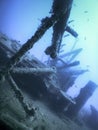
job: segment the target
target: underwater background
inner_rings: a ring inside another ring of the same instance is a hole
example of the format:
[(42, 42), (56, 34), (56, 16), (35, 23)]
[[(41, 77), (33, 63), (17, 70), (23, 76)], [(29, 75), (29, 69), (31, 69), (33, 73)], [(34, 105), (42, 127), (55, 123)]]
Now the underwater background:
[[(74, 29), (78, 34), (78, 37), (76, 38), (65, 32), (62, 41), (62, 45), (65, 44), (62, 48), (65, 51), (61, 52), (62, 56), (66, 51), (66, 53), (72, 50), (79, 49), (77, 48), (82, 48), (82, 49), (81, 53), (74, 59), (80, 61), (80, 68), (87, 69), (88, 71), (77, 78), (74, 84), (67, 92), (72, 98), (76, 97), (79, 93), (81, 88), (82, 88), (86, 85), (89, 80), (93, 81), (94, 83), (98, 85), (98, 60), (97, 56), (98, 48), (98, 24), (97, 26), (98, 20), (98, 13), (97, 15), (98, 9), (98, 0), (74, 0), (73, 3), (72, 8), (68, 22), (69, 22), (68, 25)], [(24, 44), (35, 32), (39, 26), (41, 22), (42, 18), (52, 15), (48, 12), (50, 12), (52, 4), (52, 0), (22, 0), (1, 0), (0, 3), (0, 32), (1, 32), (6, 35), (10, 38), (19, 41), (19, 43)], [(49, 59), (50, 57), (45, 54), (45, 49), (51, 44), (51, 40), (53, 31), (51, 27), (45, 34), (33, 47), (29, 52), (30, 56), (32, 54), (45, 64)], [(83, 109), (84, 109), (89, 112), (90, 112), (90, 105), (94, 106), (98, 111), (98, 96), (97, 98), (98, 93), (98, 89), (97, 87), (95, 91), (93, 94), (85, 104)], [(67, 63), (70, 58), (65, 60)]]

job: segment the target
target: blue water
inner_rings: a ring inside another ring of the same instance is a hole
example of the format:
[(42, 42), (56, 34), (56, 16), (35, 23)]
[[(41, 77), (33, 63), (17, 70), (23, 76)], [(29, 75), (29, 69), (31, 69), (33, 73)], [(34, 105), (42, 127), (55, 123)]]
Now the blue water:
[[(69, 25), (79, 34), (78, 38), (74, 38), (70, 35), (68, 38), (64, 37), (62, 43), (67, 45), (63, 47), (64, 52), (62, 54), (65, 52), (69, 52), (73, 47), (73, 50), (80, 48), (83, 48), (83, 51), (74, 59), (80, 61), (80, 68), (84, 68), (89, 70), (90, 71), (82, 75), (78, 78), (73, 86), (72, 90), (69, 90), (67, 93), (73, 97), (79, 93), (80, 88), (81, 88), (90, 80), (91, 80), (97, 84), (98, 84), (98, 61), (97, 57), (98, 47), (98, 24), (97, 26), (98, 20), (98, 14), (97, 16), (98, 8), (98, 1), (96, 0), (74, 0), (73, 6), (71, 12), (69, 20), (74, 20)], [(49, 12), (51, 8), (52, 2), (52, 0), (23, 0), (1, 0), (0, 3), (0, 31), (7, 35), (8, 36), (12, 39), (18, 40), (22, 44), (26, 42), (34, 33), (39, 25), (40, 25), (41, 19), (47, 16), (50, 16)], [(44, 62), (48, 59), (49, 59), (49, 56), (46, 56), (44, 52), (47, 46), (51, 45), (52, 32), (52, 28), (50, 28), (45, 34), (42, 39), (39, 40), (34, 46), (30, 53), (30, 54), (34, 54), (37, 58)], [(90, 99), (85, 106), (87, 109), (90, 104), (94, 105), (98, 110), (97, 94), (98, 96), (98, 89), (96, 89), (96, 90)], [(74, 89), (73, 89), (76, 84), (78, 87)]]

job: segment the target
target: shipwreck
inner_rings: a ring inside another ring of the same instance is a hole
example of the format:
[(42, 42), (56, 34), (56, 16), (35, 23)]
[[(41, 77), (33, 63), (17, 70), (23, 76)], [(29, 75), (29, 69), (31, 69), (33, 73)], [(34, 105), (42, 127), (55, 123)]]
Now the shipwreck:
[[(62, 55), (59, 55), (62, 47), (61, 42), (65, 30), (76, 39), (78, 37), (78, 33), (70, 27), (68, 25), (68, 20), (70, 13), (72, 5), (73, 0), (66, 1), (62, 0), (54, 0), (51, 12), (51, 16), (46, 18), (42, 19), (40, 26), (32, 37), (27, 42), (22, 45), (17, 41), (11, 39), (4, 34), (0, 33), (0, 128), (7, 130), (61, 130), (65, 130), (63, 129), (69, 130), (75, 128), (75, 130), (84, 130), (82, 129), (90, 130), (83, 123), (81, 127), (70, 119), (74, 119), (73, 120), (77, 117), (78, 113), (89, 98), (93, 93), (98, 86), (90, 80), (87, 85), (81, 90), (80, 95), (76, 99), (72, 99), (66, 92), (74, 83), (78, 76), (88, 71), (88, 69), (75, 69), (80, 65), (80, 61), (76, 61), (75, 58), (82, 50), (82, 47), (75, 50), (72, 50)], [(32, 57), (27, 53), (33, 46), (44, 34), (50, 27), (53, 27), (53, 35), (51, 43), (51, 46), (46, 48), (45, 53), (51, 57), (47, 62), (47, 64), (42, 63), (40, 60), (33, 56)], [(70, 57), (68, 62), (63, 59), (67, 57)], [(58, 62), (62, 63), (59, 66)]]

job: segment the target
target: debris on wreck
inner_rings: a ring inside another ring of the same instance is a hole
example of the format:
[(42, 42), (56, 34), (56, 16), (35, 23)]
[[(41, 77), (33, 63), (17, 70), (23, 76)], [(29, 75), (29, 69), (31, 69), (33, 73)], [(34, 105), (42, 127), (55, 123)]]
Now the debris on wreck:
[(91, 113), (86, 121), (88, 125), (91, 129), (97, 130), (98, 128), (98, 112), (95, 107), (91, 105), (90, 107), (91, 111)]
[[(60, 50), (60, 48), (62, 40), (63, 35), (65, 31), (69, 32), (71, 34), (75, 37), (79, 36), (78, 35), (77, 32), (72, 29), (72, 28), (67, 25), (68, 24), (68, 20), (70, 15), (70, 13), (72, 6), (73, 0), (66, 1), (64, 0), (54, 0), (53, 5), (51, 10), (51, 14), (55, 16), (56, 15), (60, 15), (58, 16), (60, 17), (59, 18), (55, 23), (53, 26), (53, 32), (52, 41), (52, 45), (48, 47), (47, 48), (45, 51), (46, 54), (51, 56), (52, 59), (53, 57), (53, 59), (57, 57)], [(61, 15), (58, 14), (62, 14), (63, 15)], [(63, 14), (61, 13), (63, 12)]]
[(84, 86), (86, 87), (81, 88), (80, 93), (75, 99), (76, 103), (75, 105), (70, 105), (69, 109), (68, 110), (67, 112), (66, 110), (66, 115), (71, 116), (69, 117), (74, 118), (85, 104), (87, 101), (92, 95), (98, 86), (94, 83), (94, 82), (90, 81)]

